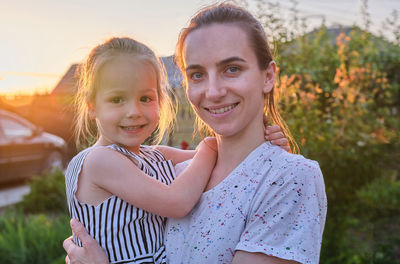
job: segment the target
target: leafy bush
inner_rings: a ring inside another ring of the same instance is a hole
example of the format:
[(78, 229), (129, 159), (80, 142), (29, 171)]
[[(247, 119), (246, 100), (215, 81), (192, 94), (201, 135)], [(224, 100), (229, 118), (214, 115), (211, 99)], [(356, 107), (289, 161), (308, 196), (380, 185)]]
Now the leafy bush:
[(65, 213), (69, 211), (68, 210), (66, 200), (65, 183), (65, 179), (63, 173), (58, 170), (54, 172), (47, 172), (43, 175), (34, 177), (29, 183), (31, 189), (29, 194), (25, 195), (22, 202), (18, 206), (22, 208), (25, 213), (34, 213), (57, 212), (61, 212)]
[(65, 253), (62, 247), (62, 241), (72, 233), (69, 227), (69, 216), (65, 214), (60, 214), (57, 216), (47, 216), (43, 214), (33, 215), (26, 215), (22, 212), (18, 210), (10, 210), (0, 217), (0, 263), (15, 264), (31, 264), (40, 263), (59, 264), (64, 263)]
[(356, 222), (356, 227), (362, 225), (368, 230), (371, 235), (369, 254), (374, 263), (400, 263), (400, 204), (400, 181), (395, 181), (388, 178), (380, 178), (362, 188), (356, 192), (358, 200), (358, 206), (354, 208), (353, 216), (357, 216), (360, 221)]
[(64, 175), (60, 170), (53, 172), (47, 172), (43, 175), (35, 177), (29, 182), (31, 190), (29, 194), (24, 197), (22, 202), (8, 209), (0, 217), (0, 263), (21, 264), (43, 263), (58, 264), (64, 263), (65, 253), (62, 247), (62, 243), (65, 238), (71, 234), (69, 223), (70, 218), (67, 210)]
[(320, 263), (399, 263), (399, 239), (395, 236), (399, 233), (398, 194), (400, 147), (399, 90), (400, 84), (400, 40), (398, 31), (399, 25), (395, 13), (388, 26), (392, 27), (395, 41), (391, 42), (381, 36), (375, 36), (367, 31), (371, 21), (366, 10), (367, 1), (362, 1), (364, 28), (356, 26), (335, 30), (326, 28), (324, 24), (307, 34), (306, 21), (301, 19), (294, 0), (287, 17), (283, 13), (278, 2), (274, 3), (259, 0), (257, 4), (256, 15), (264, 27), (276, 52), (275, 59), (279, 68), (276, 90), (282, 95), (277, 99), (284, 118), (295, 137), (304, 156), (318, 161), (323, 171), (328, 199), (328, 212), (324, 235)]

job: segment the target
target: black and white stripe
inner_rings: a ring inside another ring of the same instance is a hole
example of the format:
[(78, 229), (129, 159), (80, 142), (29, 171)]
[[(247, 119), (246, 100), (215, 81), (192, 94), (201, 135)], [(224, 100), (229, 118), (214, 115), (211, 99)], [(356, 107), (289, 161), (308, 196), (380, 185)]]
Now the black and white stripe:
[[(84, 224), (90, 235), (96, 239), (108, 255), (110, 263), (166, 263), (165, 249), (163, 245), (164, 237), (165, 218), (140, 209), (133, 206), (114, 195), (110, 197), (97, 206), (87, 205), (78, 201), (75, 195), (79, 175), (85, 158), (93, 147), (84, 150), (75, 156), (69, 164), (65, 175), (67, 196), (69, 210), (72, 218), (78, 219)], [(172, 162), (166, 160), (160, 152), (149, 146), (141, 146), (139, 155), (131, 152), (124, 148), (114, 145), (108, 146), (109, 147), (127, 156), (143, 171), (150, 176), (168, 185), (174, 180), (175, 174)], [(81, 242), (74, 235), (74, 242), (81, 246)]]

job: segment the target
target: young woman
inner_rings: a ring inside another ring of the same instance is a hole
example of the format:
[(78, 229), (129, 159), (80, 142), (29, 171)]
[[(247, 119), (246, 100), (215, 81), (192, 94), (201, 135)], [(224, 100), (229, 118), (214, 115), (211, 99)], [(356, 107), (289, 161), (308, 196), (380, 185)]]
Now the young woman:
[[(306, 159), (302, 156), (291, 154), (265, 141), (263, 133), (263, 118), (264, 112), (275, 123), (285, 128), (284, 122), (279, 116), (273, 96), (276, 67), (271, 55), (263, 28), (257, 20), (247, 11), (229, 4), (218, 4), (203, 9), (192, 19), (188, 27), (181, 32), (176, 51), (178, 62), (185, 77), (188, 97), (203, 125), (202, 130), (208, 129), (217, 137), (218, 149), (217, 161), (206, 188), (199, 202), (187, 216), (168, 220), (166, 231), (166, 248), (168, 263), (318, 263), (327, 206), (323, 178), (317, 162)], [(74, 247), (69, 239), (65, 241), (64, 246), (72, 263), (104, 263), (103, 254), (92, 240), (87, 239), (85, 232), (77, 222), (73, 221), (72, 228), (87, 244), (81, 249)], [(187, 166), (188, 162), (177, 165), (177, 172)], [(290, 138), (289, 132), (284, 128), (285, 135)]]

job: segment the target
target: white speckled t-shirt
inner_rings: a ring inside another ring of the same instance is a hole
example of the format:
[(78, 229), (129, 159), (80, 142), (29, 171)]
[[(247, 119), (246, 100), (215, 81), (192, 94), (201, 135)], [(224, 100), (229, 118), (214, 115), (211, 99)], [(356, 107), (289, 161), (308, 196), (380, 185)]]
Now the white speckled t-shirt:
[[(220, 183), (212, 189), (204, 193), (195, 208), (184, 218), (168, 220), (165, 234), (167, 255), (170, 264), (186, 263), (231, 263), (236, 250), (251, 252), (259, 252), (284, 259), (297, 261), (301, 263), (318, 263), (322, 237), (327, 208), (327, 203), (323, 178), (318, 163), (307, 159), (300, 155), (291, 154), (269, 143), (264, 143), (251, 152), (241, 164), (237, 167)], [(187, 162), (177, 166), (177, 173), (187, 166)]]

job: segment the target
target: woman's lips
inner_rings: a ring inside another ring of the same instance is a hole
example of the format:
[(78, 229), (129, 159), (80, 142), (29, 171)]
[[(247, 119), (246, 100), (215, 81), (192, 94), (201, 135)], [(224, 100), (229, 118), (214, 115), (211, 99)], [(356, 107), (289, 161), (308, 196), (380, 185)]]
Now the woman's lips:
[(207, 111), (214, 115), (222, 115), (226, 113), (230, 112), (240, 103), (235, 103), (230, 105), (219, 107), (215, 107), (205, 108)]

